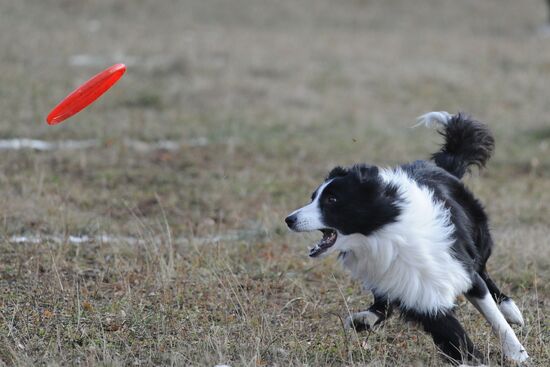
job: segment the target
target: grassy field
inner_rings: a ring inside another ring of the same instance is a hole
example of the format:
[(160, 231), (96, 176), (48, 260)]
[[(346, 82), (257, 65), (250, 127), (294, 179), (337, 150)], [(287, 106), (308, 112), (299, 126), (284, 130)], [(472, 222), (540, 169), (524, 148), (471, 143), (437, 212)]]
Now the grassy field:
[[(490, 212), (496, 247), (488, 267), (501, 288), (515, 299), (526, 319), (525, 327), (515, 329), (537, 367), (550, 365), (550, 245), (550, 41), (536, 32), (547, 16), (542, 0), (429, 0), (415, 1), (349, 0), (213, 1), (19, 0), (0, 3), (0, 139), (30, 138), (50, 141), (96, 139), (100, 145), (89, 149), (41, 151), (28, 149), (0, 151), (0, 365), (214, 365), (222, 362), (233, 366), (296, 365), (436, 366), (442, 364), (430, 337), (395, 317), (373, 334), (345, 334), (340, 321), (350, 312), (364, 309), (372, 300), (329, 258), (319, 261), (309, 260), (307, 248), (319, 235), (289, 234), (282, 221), (286, 214), (305, 203), (310, 193), (333, 165), (366, 161), (383, 166), (428, 156), (440, 143), (436, 132), (410, 128), (416, 116), (431, 110), (466, 111), (490, 125), (497, 139), (496, 153), (486, 170), (465, 179)], [(60, 126), (48, 127), (43, 119), (58, 100), (87, 77), (116, 62), (127, 62), (128, 74), (99, 102)], [(496, 366), (503, 362), (497, 340), (474, 308), (462, 298), (456, 311), (474, 340)], [(127, 140), (153, 143), (166, 140), (179, 144), (179, 149), (132, 149)], [(76, 244), (69, 236), (87, 236), (91, 240)], [(35, 240), (18, 242), (22, 235)]]

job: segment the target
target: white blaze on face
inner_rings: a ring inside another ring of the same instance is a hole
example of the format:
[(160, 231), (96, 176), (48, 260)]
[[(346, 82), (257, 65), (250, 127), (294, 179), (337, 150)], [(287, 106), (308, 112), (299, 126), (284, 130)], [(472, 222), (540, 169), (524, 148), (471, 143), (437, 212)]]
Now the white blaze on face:
[(322, 195), (323, 190), (329, 185), (332, 180), (330, 180), (322, 184), (318, 189), (315, 197), (311, 203), (293, 212), (290, 216), (295, 215), (297, 216), (296, 223), (293, 228), (294, 231), (301, 232), (319, 230), (327, 227), (323, 223), (321, 210), (319, 201)]

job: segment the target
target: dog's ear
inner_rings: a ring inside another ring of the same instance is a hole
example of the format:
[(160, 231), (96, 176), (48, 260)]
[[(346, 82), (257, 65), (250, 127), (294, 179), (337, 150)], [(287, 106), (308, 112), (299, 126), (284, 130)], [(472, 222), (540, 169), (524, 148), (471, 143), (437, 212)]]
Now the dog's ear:
[(356, 177), (360, 183), (364, 183), (370, 181), (375, 181), (379, 179), (379, 171), (378, 167), (374, 166), (364, 165), (355, 165), (352, 169)]
[(340, 166), (336, 166), (336, 167), (332, 169), (329, 173), (328, 178), (327, 176), (326, 180), (333, 179), (333, 178), (346, 176), (348, 174), (348, 170)]

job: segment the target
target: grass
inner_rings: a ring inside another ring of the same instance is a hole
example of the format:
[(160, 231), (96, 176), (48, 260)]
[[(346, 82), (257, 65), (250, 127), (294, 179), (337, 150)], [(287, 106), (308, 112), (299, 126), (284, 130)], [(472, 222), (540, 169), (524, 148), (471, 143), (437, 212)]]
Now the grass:
[[(1, 151), (0, 174), (0, 362), (6, 365), (276, 365), (442, 365), (433, 343), (424, 333), (396, 318), (372, 334), (344, 334), (341, 321), (349, 311), (363, 310), (371, 301), (331, 258), (314, 262), (307, 257), (307, 247), (318, 236), (289, 234), (281, 218), (305, 202), (317, 183), (333, 165), (364, 161), (384, 165), (425, 157), (437, 147), (439, 137), (433, 131), (409, 129), (416, 116), (430, 110), (464, 110), (489, 123), (497, 138), (497, 151), (487, 170), (467, 178), (467, 183), (488, 208), (497, 245), (488, 266), (495, 279), (522, 309), (527, 325), (516, 330), (536, 366), (550, 364), (548, 316), (550, 269), (549, 224), (550, 180), (548, 87), (550, 78), (548, 39), (537, 35), (536, 28), (546, 19), (542, 2), (425, 0), (412, 2), (302, 0), (277, 2), (193, 0), (175, 2), (94, 0), (85, 2), (21, 0), (0, 6), (0, 42), (0, 138), (100, 139), (102, 147), (75, 151)], [(96, 72), (114, 62), (128, 62), (128, 72), (118, 85), (95, 105), (59, 126), (51, 127), (42, 122), (49, 109), (72, 88)], [(474, 340), (496, 366), (503, 363), (498, 342), (472, 306), (460, 298), (457, 313)], [(183, 144), (179, 150), (134, 151), (123, 143), (126, 138), (147, 141), (172, 140)], [(72, 244), (68, 236), (119, 236), (119, 240)], [(102, 62), (86, 65), (72, 63), (73, 55), (89, 55)], [(23, 235), (45, 238), (38, 243), (16, 244), (11, 237)], [(202, 138), (208, 145), (185, 144)]]

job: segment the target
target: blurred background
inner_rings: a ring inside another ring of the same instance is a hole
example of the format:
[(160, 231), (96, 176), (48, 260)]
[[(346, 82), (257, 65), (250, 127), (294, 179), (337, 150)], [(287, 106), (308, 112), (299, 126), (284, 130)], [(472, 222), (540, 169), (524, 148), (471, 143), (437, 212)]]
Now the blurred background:
[[(317, 235), (289, 235), (281, 219), (304, 202), (333, 165), (367, 162), (384, 166), (427, 157), (441, 142), (434, 130), (410, 129), (417, 116), (431, 110), (464, 111), (489, 124), (496, 137), (496, 152), (487, 169), (465, 179), (490, 212), (496, 245), (490, 267), (502, 288), (516, 299), (528, 323), (519, 333), (536, 366), (550, 363), (547, 326), (550, 262), (548, 240), (550, 219), (550, 48), (549, 13), (545, 0), (342, 0), (162, 0), (45, 0), (0, 2), (0, 289), (0, 360), (5, 364), (213, 365), (219, 362), (238, 365), (311, 364), (440, 365), (431, 339), (396, 320), (364, 343), (363, 336), (345, 336), (337, 316), (366, 307), (371, 299), (344, 275), (332, 258), (315, 263), (307, 258), (307, 248)], [(48, 126), (44, 120), (50, 109), (75, 87), (106, 67), (121, 62), (129, 68), (121, 81), (92, 106), (58, 126)], [(472, 308), (461, 301), (462, 315), (474, 338), (499, 363), (498, 343)]]

